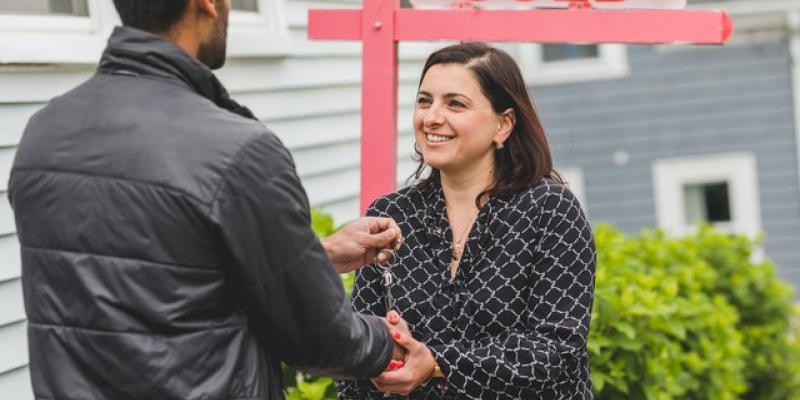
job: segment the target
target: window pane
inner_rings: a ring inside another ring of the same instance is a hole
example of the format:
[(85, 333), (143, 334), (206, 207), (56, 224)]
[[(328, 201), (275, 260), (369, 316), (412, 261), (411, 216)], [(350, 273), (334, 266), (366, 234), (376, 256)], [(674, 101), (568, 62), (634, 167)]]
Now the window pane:
[(44, 15), (61, 15), (88, 16), (88, 9), (87, 0), (0, 0), (0, 14), (21, 14)]
[(731, 221), (731, 206), (730, 202), (727, 182), (716, 182), (714, 183), (692, 184), (684, 186), (684, 199), (686, 214), (686, 223), (690, 225), (694, 225), (701, 222), (707, 222), (714, 223)]
[(242, 11), (254, 12), (258, 12), (258, 0), (231, 0), (231, 5), (232, 9)]
[(597, 58), (599, 54), (597, 45), (585, 45), (563, 44), (544, 44), (542, 50), (542, 58), (544, 62), (576, 59)]

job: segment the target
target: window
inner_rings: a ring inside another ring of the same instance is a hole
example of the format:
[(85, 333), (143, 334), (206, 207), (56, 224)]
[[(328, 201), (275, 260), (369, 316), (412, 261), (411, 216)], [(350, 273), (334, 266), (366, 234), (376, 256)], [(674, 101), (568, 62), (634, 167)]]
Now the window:
[(284, 9), (284, 0), (231, 0), (231, 6), (232, 10), (230, 18), (228, 46), (228, 55), (232, 57), (243, 56), (247, 57), (256, 56), (278, 56), (286, 54), (290, 47), (288, 26)]
[(231, 7), (233, 10), (249, 12), (259, 12), (258, 4), (257, 0), (231, 0)]
[(599, 57), (599, 50), (598, 45), (585, 45), (563, 44), (544, 44), (542, 47), (542, 62), (546, 63), (551, 62), (555, 62), (565, 60), (588, 59), (595, 59)]
[(86, 0), (0, 0), (0, 14), (42, 15), (57, 15), (88, 16), (88, 5)]
[(717, 182), (696, 183), (684, 185), (683, 190), (684, 205), (686, 212), (684, 224), (692, 226), (699, 223), (706, 222), (716, 224), (726, 224), (731, 222), (731, 200), (729, 194), (729, 186), (727, 181), (719, 181)]
[(709, 223), (721, 230), (734, 233), (742, 233), (754, 237), (759, 234), (761, 227), (755, 157), (749, 153), (735, 153), (733, 154), (710, 155), (657, 160), (653, 167), (657, 216), (658, 224), (671, 233), (682, 235), (692, 232), (699, 223)]
[[(97, 64), (111, 30), (120, 22), (112, 1), (108, 0), (0, 0), (0, 63), (73, 64)], [(230, 57), (247, 56), (271, 56), (284, 54), (289, 50), (288, 33), (283, 0), (232, 0), (228, 42), (228, 53)]]
[(56, 63), (87, 64), (96, 63), (104, 47), (108, 35), (118, 20), (111, 1), (105, 0), (0, 0), (0, 63)]
[(622, 78), (629, 74), (625, 45), (598, 44), (519, 44), (518, 49), (518, 58), (526, 80), (530, 84), (550, 84), (592, 80)]

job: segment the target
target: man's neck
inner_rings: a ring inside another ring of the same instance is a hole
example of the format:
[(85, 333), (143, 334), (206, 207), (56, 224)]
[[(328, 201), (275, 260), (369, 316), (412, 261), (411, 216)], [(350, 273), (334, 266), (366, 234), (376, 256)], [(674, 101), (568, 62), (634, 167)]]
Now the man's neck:
[(194, 58), (197, 58), (200, 42), (196, 32), (191, 32), (184, 29), (183, 24), (179, 23), (172, 27), (168, 31), (156, 34), (172, 42)]

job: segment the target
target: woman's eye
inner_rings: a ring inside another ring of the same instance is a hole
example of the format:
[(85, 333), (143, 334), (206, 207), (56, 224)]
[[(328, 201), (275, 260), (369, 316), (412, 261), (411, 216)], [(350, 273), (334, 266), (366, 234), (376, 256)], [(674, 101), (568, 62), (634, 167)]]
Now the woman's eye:
[(451, 101), (450, 102), (450, 106), (458, 108), (464, 108), (465, 106), (464, 104), (458, 101), (454, 100), (453, 100)]
[(430, 99), (423, 97), (421, 97), (417, 99), (417, 103), (420, 104), (429, 104), (431, 103)]

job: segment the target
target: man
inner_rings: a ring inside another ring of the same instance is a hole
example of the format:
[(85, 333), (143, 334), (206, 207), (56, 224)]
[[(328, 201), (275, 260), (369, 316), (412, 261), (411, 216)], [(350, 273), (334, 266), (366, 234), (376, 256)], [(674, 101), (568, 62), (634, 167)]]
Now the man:
[(400, 241), (400, 229), (390, 219), (361, 219), (320, 244), (309, 227), (309, 207), (288, 150), (247, 109), (234, 102), (210, 70), (224, 64), (229, 0), (114, 0), (125, 26), (114, 30), (94, 77), (55, 100), (31, 118), (21, 141), (11, 175), (9, 193), (22, 246), (23, 284), (27, 316), (31, 375), (36, 399), (282, 399), (280, 361), (311, 371), (335, 376), (374, 377), (386, 368), (395, 347), (383, 322), (379, 318), (352, 313), (331, 260), (340, 272), (360, 267)]

